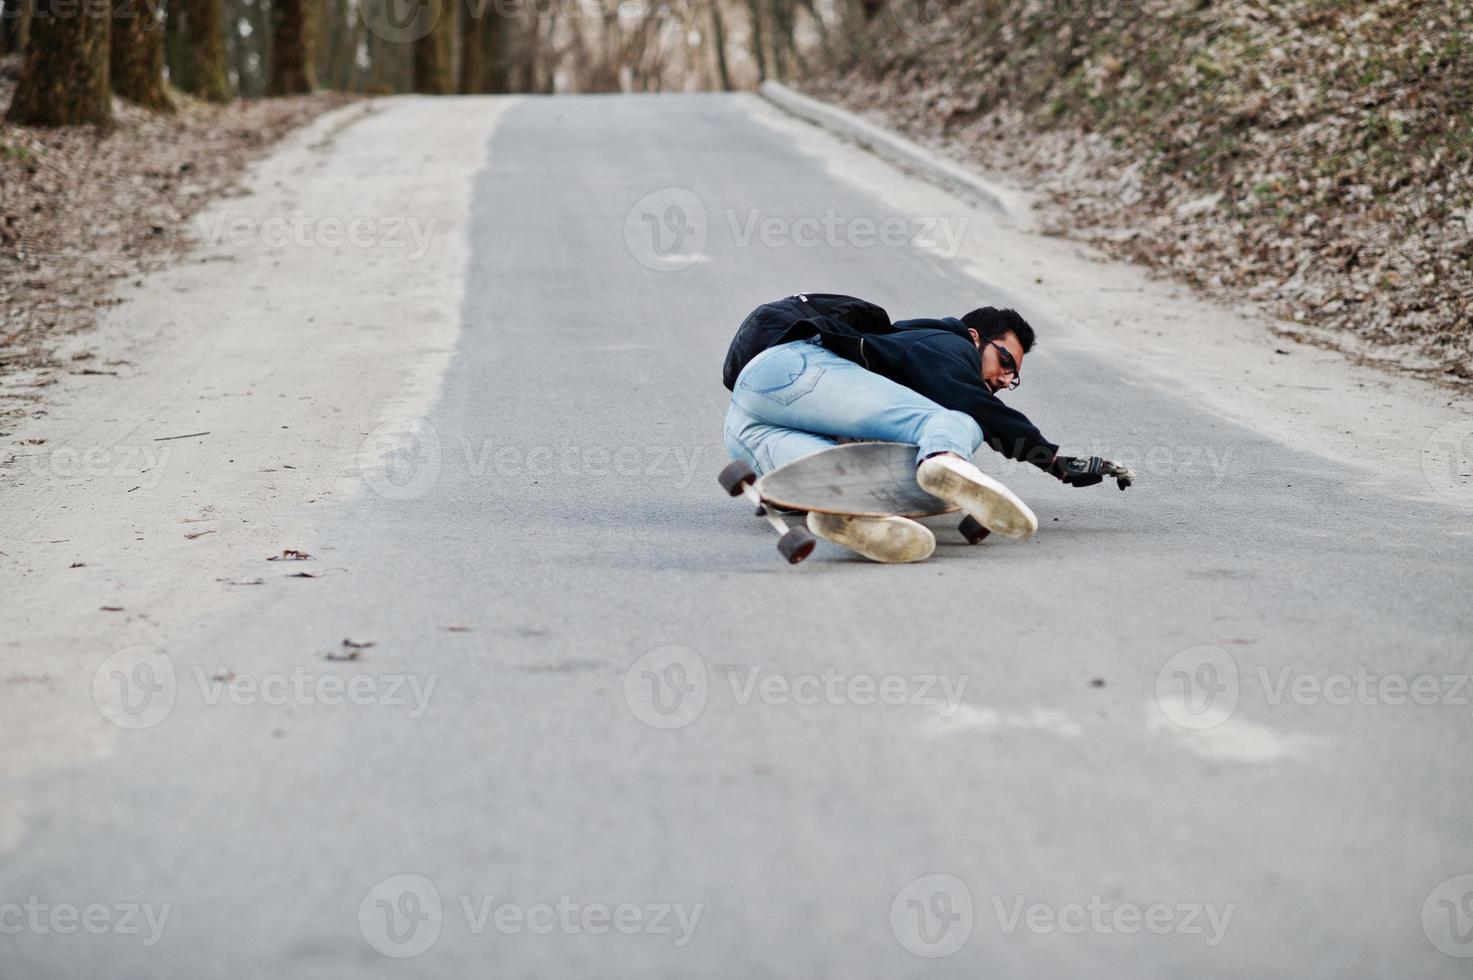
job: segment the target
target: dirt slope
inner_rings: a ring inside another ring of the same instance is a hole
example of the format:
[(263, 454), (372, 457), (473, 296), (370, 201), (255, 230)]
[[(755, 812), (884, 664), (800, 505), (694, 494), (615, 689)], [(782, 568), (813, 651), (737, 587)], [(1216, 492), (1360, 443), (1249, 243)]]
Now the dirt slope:
[(889, 8), (807, 88), (988, 170), (1009, 172), (1038, 192), (1046, 227), (1102, 244), (1107, 250), (1168, 271), (1220, 297), (1263, 302), (1290, 332), (1447, 380), (1473, 380), (1473, 5), (1457, 0), (1234, 2), (1152, 0), (1118, 3), (958, 0)]

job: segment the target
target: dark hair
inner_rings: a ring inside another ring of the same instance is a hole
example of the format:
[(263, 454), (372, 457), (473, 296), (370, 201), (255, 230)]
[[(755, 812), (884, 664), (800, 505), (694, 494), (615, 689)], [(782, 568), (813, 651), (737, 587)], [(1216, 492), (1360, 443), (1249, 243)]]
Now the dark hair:
[(997, 309), (990, 306), (973, 310), (961, 317), (962, 323), (969, 328), (976, 330), (984, 342), (994, 340), (1010, 332), (1016, 336), (1025, 353), (1030, 352), (1035, 343), (1036, 338), (1034, 330), (1021, 315), (1012, 309)]

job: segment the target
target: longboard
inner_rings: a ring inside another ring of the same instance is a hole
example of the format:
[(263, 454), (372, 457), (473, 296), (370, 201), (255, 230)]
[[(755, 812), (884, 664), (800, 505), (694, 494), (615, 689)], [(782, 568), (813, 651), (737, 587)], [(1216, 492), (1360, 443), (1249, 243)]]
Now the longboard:
[[(790, 527), (774, 512), (779, 510), (873, 517), (896, 516), (919, 518), (955, 512), (958, 508), (924, 491), (916, 481), (916, 446), (889, 442), (864, 442), (835, 446), (795, 461), (759, 478), (747, 463), (736, 460), (723, 469), (718, 480), (731, 496), (745, 496), (781, 535), (777, 548), (790, 563), (799, 563), (813, 551), (815, 539), (805, 526)], [(988, 530), (969, 516), (962, 521), (960, 529), (967, 541), (977, 543), (987, 536)]]

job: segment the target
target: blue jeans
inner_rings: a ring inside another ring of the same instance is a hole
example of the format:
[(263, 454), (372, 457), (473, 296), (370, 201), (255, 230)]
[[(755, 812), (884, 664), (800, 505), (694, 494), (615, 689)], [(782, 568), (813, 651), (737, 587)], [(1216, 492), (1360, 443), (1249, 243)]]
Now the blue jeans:
[(976, 420), (961, 412), (948, 410), (912, 390), (824, 348), (815, 340), (801, 340), (769, 348), (753, 359), (740, 373), (725, 421), (725, 440), (731, 457), (749, 462), (759, 474), (769, 472), (797, 459), (836, 445), (839, 438), (907, 443), (918, 445), (917, 462), (934, 453), (950, 451), (970, 459), (984, 439)]

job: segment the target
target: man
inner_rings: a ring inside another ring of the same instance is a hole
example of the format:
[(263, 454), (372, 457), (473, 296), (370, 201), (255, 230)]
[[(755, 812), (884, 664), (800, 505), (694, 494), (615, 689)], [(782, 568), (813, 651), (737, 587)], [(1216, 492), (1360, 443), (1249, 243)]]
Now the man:
[[(1022, 413), (1003, 404), (997, 393), (1019, 387), (1023, 362), (1036, 340), (1033, 328), (1014, 310), (983, 307), (960, 318), (914, 319), (889, 324), (881, 309), (851, 298), (799, 295), (755, 310), (732, 345), (735, 353), (754, 319), (767, 311), (811, 313), (774, 338), (780, 341), (756, 354), (736, 376), (724, 434), (729, 452), (763, 474), (849, 438), (917, 444), (917, 481), (926, 491), (960, 508), (992, 531), (1019, 540), (1034, 534), (1038, 521), (1028, 506), (1003, 484), (981, 472), (970, 459), (983, 442), (1010, 459), (1029, 462), (1074, 487), (1093, 485), (1121, 471), (1105, 459), (1064, 457)], [(903, 517), (865, 518), (809, 513), (807, 525), (817, 535), (879, 562), (921, 561), (934, 551), (935, 538), (925, 526)], [(877, 315), (856, 328), (854, 317), (823, 315), (815, 301), (844, 299), (872, 310)]]

